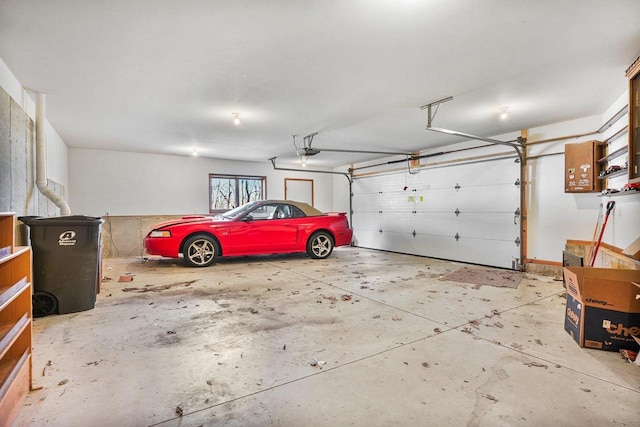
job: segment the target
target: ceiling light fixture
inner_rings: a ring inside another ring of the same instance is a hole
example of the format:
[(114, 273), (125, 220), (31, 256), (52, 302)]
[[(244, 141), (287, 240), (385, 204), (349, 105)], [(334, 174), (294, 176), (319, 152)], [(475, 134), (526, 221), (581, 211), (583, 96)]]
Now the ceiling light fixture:
[(195, 147), (192, 151), (192, 156), (198, 157), (197, 156), (199, 155), (197, 150)]
[(508, 118), (508, 116), (507, 111), (509, 107), (503, 107), (501, 110), (500, 118), (504, 120), (504, 119)]
[(240, 125), (239, 113), (232, 113), (232, 114), (234, 117), (233, 123), (237, 126)]

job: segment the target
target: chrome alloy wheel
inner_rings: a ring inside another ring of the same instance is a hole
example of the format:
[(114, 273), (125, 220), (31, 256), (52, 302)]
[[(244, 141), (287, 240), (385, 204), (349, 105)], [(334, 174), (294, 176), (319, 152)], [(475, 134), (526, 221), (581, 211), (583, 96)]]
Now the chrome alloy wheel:
[(190, 238), (185, 244), (184, 251), (184, 258), (186, 263), (195, 267), (205, 267), (213, 264), (218, 254), (218, 250), (217, 243), (209, 236), (198, 235)]

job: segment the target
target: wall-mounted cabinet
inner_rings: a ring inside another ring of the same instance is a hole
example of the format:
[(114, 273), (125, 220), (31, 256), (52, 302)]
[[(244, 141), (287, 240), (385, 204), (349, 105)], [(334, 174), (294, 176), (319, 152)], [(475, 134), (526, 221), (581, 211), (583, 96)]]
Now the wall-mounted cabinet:
[(15, 217), (13, 213), (0, 213), (0, 425), (11, 425), (32, 385), (32, 295), (31, 291), (32, 269), (32, 257), (30, 247), (15, 247)]
[(627, 70), (626, 75), (629, 80), (629, 142), (628, 146), (629, 156), (629, 183), (640, 183), (640, 56), (634, 62)]
[(598, 179), (600, 172), (601, 165), (598, 161), (602, 158), (602, 143), (599, 141), (587, 141), (587, 142), (568, 144), (565, 145), (565, 193), (583, 193), (600, 192), (602, 181)]

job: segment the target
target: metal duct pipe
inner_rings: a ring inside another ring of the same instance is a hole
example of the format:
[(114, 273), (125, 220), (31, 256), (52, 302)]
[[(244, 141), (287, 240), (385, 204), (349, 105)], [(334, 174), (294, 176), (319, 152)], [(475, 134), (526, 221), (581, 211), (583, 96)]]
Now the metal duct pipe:
[(55, 204), (60, 210), (61, 217), (70, 215), (70, 208), (66, 201), (59, 196), (48, 186), (46, 170), (46, 130), (45, 95), (42, 93), (36, 93), (36, 183), (37, 187), (41, 193)]

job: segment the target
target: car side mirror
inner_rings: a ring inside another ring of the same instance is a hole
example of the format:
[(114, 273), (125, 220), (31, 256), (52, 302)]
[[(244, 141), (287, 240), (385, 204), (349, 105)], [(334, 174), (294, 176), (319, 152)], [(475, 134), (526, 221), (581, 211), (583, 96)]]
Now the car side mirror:
[(251, 214), (247, 214), (243, 219), (243, 221), (247, 221), (248, 222), (253, 221), (253, 216)]

